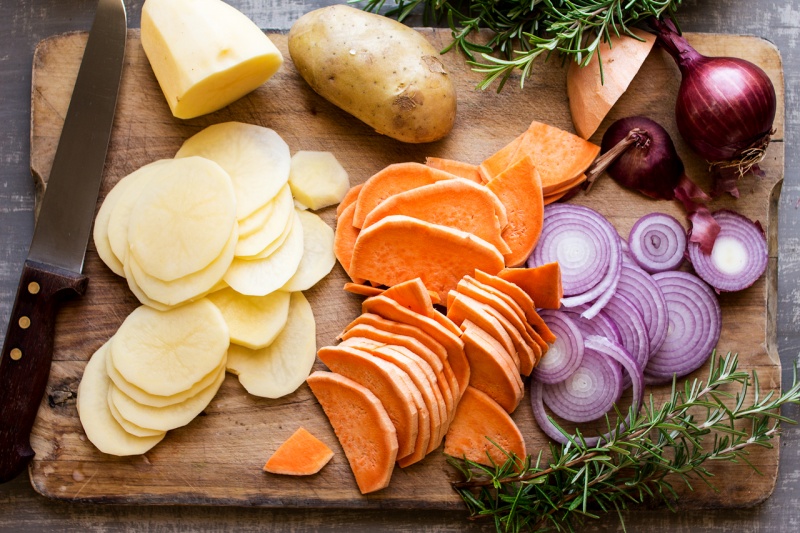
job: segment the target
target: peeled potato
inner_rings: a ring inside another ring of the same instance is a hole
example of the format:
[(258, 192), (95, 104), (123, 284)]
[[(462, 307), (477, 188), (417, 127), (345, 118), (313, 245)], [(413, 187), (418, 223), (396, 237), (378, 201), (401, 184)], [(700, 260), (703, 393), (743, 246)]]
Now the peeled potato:
[(348, 174), (332, 153), (328, 152), (306, 151), (298, 151), (291, 159), (289, 182), (293, 195), (298, 202), (314, 211), (340, 202), (350, 187)]
[(144, 454), (163, 439), (165, 433), (147, 437), (138, 437), (127, 432), (115, 419), (109, 411), (107, 398), (111, 382), (106, 373), (105, 368), (106, 364), (105, 359), (108, 355), (110, 342), (107, 342), (93, 355), (87, 364), (77, 392), (77, 399), (76, 404), (80, 420), (87, 437), (101, 452), (113, 455), (122, 456)]
[(281, 67), (283, 60), (281, 53), (257, 25), (233, 7), (219, 0), (147, 0), (142, 7), (141, 24), (141, 37), (142, 45), (174, 117), (188, 119), (218, 110), (259, 87)]
[(233, 344), (228, 349), (227, 369), (238, 376), (240, 382), (251, 395), (269, 398), (278, 398), (294, 392), (305, 380), (308, 376), (316, 358), (316, 329), (313, 313), (308, 302), (301, 292), (291, 293), (288, 321), (278, 337), (267, 347), (259, 350), (252, 350)]
[(120, 198), (124, 197), (124, 191), (130, 182), (126, 180), (127, 177), (121, 180), (107, 195), (102, 204), (95, 219), (93, 231), (93, 240), (98, 254), (101, 260), (117, 275), (124, 277), (124, 268), (122, 260), (115, 255), (111, 246), (108, 233), (109, 220), (110, 220), (113, 210)]
[(119, 412), (113, 403), (110, 399), (111, 394), (111, 390), (109, 387), (108, 402), (107, 400), (109, 412), (124, 430), (132, 435), (139, 437), (149, 437), (162, 435), (166, 432), (162, 431), (144, 428), (133, 423), (125, 419)]
[(291, 191), (285, 184), (276, 197), (267, 204), (272, 207), (270, 214), (257, 230), (246, 236), (240, 237), (236, 246), (235, 255), (239, 257), (250, 257), (258, 254), (280, 237), (292, 217), (293, 205)]
[(216, 162), (230, 175), (236, 194), (236, 216), (239, 221), (250, 215), (273, 199), (288, 181), (289, 177), (291, 157), (288, 145), (275, 131), (257, 125), (238, 122), (227, 122), (209, 126), (185, 141), (175, 157), (180, 158), (195, 156), (201, 156)]
[(257, 259), (263, 259), (272, 255), (277, 249), (281, 247), (291, 233), (295, 222), (299, 223), (299, 217), (295, 217), (293, 214), (287, 218), (286, 226), (281, 233), (276, 239), (260, 252), (256, 255), (243, 258), (244, 259), (252, 260)]
[(312, 213), (304, 211), (297, 211), (303, 229), (304, 241), (303, 246), (304, 250), (302, 258), (296, 272), (282, 288), (283, 291), (293, 292), (309, 289), (329, 273), (337, 261), (333, 250), (334, 236), (334, 231), (318, 216)]
[(264, 296), (246, 296), (238, 293), (232, 289), (227, 288), (209, 295), (208, 299), (219, 308), (228, 326), (230, 333), (231, 342), (252, 349), (258, 349), (266, 347), (274, 341), (286, 324), (289, 312), (290, 292), (277, 291)]

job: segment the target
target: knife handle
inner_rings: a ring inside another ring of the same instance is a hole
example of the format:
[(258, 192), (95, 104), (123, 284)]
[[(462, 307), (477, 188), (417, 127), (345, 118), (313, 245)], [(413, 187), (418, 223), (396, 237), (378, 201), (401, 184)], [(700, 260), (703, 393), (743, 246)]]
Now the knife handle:
[(54, 339), (55, 321), (60, 302), (69, 297), (84, 295), (89, 278), (73, 272), (30, 260), (25, 261), (0, 360), (0, 484), (15, 478), (35, 454), (30, 445), (30, 434), (48, 379), (51, 365)]

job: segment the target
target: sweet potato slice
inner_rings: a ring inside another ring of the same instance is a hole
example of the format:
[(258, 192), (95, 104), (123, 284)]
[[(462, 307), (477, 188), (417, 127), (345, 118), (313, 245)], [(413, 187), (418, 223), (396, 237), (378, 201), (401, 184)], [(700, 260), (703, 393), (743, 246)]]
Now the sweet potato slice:
[(331, 424), (348, 460), (361, 493), (365, 494), (385, 488), (389, 484), (397, 456), (398, 446), (396, 431), (393, 423), (380, 400), (369, 390), (356, 382), (338, 374), (321, 371), (316, 371), (309, 376), (306, 381), (322, 407)]
[(562, 183), (555, 186), (542, 187), (542, 191), (545, 198), (566, 193), (570, 191), (585, 181), (587, 178), (586, 174), (582, 173), (571, 180)]
[(352, 217), (355, 209), (355, 205), (351, 205), (343, 210), (342, 214), (338, 217), (334, 237), (334, 254), (350, 278), (356, 283), (363, 283), (364, 279), (355, 278), (350, 274), (351, 268), (351, 261), (356, 241), (359, 235), (359, 230), (352, 225)]
[(502, 233), (502, 238), (512, 250), (504, 255), (506, 264), (512, 266), (523, 264), (534, 249), (542, 230), (544, 211), (542, 188), (537, 169), (531, 156), (526, 156), (513, 164), (489, 182), (486, 187), (497, 195), (505, 206), (509, 221)]
[(503, 254), (510, 253), (510, 249), (501, 236), (502, 228), (498, 212), (507, 213), (506, 209), (492, 191), (483, 186), (461, 178), (456, 178), (420, 187), (389, 197), (368, 213), (362, 226), (362, 230), (391, 215), (402, 215), (471, 233), (492, 244)]
[(433, 224), (402, 215), (391, 215), (361, 231), (356, 241), (350, 265), (351, 276), (370, 280), (373, 285), (380, 284), (390, 286), (419, 277), (427, 288), (439, 294), (441, 299), (445, 298), (448, 291), (454, 289), (461, 278), (476, 268), (491, 273), (499, 272), (505, 265), (502, 256), (494, 246), (469, 233)]
[(318, 439), (304, 428), (301, 427), (283, 443), (277, 449), (265, 464), (264, 471), (277, 474), (302, 476), (316, 474), (330, 461), (334, 454), (332, 450), (324, 443)]
[(550, 195), (543, 196), (543, 202), (545, 206), (549, 205), (556, 202), (560, 200), (566, 196), (569, 195), (572, 189), (559, 193)]
[(362, 183), (351, 187), (342, 199), (337, 207), (336, 214), (337, 212), (337, 217), (341, 216), (342, 212), (350, 205), (355, 203), (364, 184)]
[(478, 166), (456, 160), (434, 157), (426, 157), (426, 165), (452, 174), (459, 177), (467, 179), (476, 183), (482, 184), (484, 182), (480, 174)]
[(512, 340), (503, 326), (492, 316), (488, 312), (483, 304), (464, 294), (453, 291), (450, 293), (455, 295), (452, 304), (448, 309), (448, 317), (463, 330), (463, 325), (465, 321), (469, 321), (477, 325), (495, 339), (502, 347), (514, 364), (517, 369), (520, 367), (520, 362)]
[(553, 262), (533, 268), (516, 268), (502, 269), (497, 276), (516, 285), (526, 292), (533, 300), (538, 308), (553, 309), (560, 309), (563, 293), (560, 269), (558, 262)]
[(506, 169), (515, 161), (519, 158), (520, 151), (527, 134), (527, 131), (521, 134), (499, 150), (487, 158), (478, 166), (483, 182), (487, 183)]
[(394, 285), (386, 290), (383, 295), (394, 300), (404, 307), (412, 311), (431, 318), (436, 312), (433, 307), (432, 301), (427, 289), (419, 278), (415, 278), (410, 280)]
[(408, 162), (389, 165), (368, 179), (360, 191), (355, 203), (356, 207), (353, 224), (356, 228), (361, 228), (368, 213), (384, 200), (396, 194), (439, 181), (456, 178), (452, 174), (415, 162)]
[(435, 321), (455, 335), (459, 336), (461, 335), (461, 331), (458, 326), (449, 318), (444, 314), (436, 312), (433, 316)]
[(514, 453), (518, 458), (523, 459), (526, 455), (525, 441), (518, 427), (505, 410), (488, 395), (470, 386), (466, 389), (446, 437), (445, 453), (453, 457), (464, 458), (486, 465), (503, 464), (508, 458), (497, 446), (510, 453)]
[(368, 285), (357, 283), (348, 282), (344, 285), (343, 289), (347, 292), (358, 295), (363, 296), (369, 297), (381, 294), (385, 291), (385, 289)]
[(469, 362), (471, 371), (470, 386), (482, 391), (491, 397), (510, 414), (515, 410), (523, 397), (524, 387), (517, 369), (507, 356), (498, 342), (481, 328), (470, 321), (466, 319), (462, 326), (464, 331), (462, 338), (465, 344), (465, 353)]

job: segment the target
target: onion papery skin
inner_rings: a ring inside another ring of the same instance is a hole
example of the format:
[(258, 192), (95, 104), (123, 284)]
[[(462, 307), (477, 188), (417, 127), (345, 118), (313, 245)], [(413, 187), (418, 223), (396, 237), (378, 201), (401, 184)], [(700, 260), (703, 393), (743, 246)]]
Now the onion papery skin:
[(666, 340), (669, 321), (668, 323), (667, 305), (663, 293), (650, 274), (630, 263), (624, 263), (620, 280), (617, 289), (617, 294), (623, 296), (640, 311), (646, 327), (648, 339), (648, 356), (658, 351)]
[[(765, 235), (758, 225), (742, 215), (729, 210), (719, 210), (712, 215), (721, 228), (710, 254), (704, 253), (697, 244), (691, 242), (688, 248), (688, 256), (698, 276), (720, 292), (733, 292), (748, 288), (764, 274), (768, 261), (768, 253)], [(732, 246), (742, 252), (744, 261), (738, 269), (725, 271), (719, 267), (718, 261), (724, 257), (723, 248)]]
[(641, 268), (650, 274), (670, 270), (677, 270), (683, 262), (687, 243), (686, 231), (677, 219), (665, 213), (651, 213), (640, 218), (632, 227), (628, 239), (628, 243), (632, 257)]
[(651, 383), (665, 383), (672, 380), (673, 376), (682, 377), (701, 367), (706, 361), (719, 340), (721, 329), (721, 309), (715, 293), (708, 285), (695, 275), (680, 271), (672, 271), (654, 274), (653, 278), (663, 293), (667, 304), (669, 323), (667, 337), (659, 351), (651, 355), (645, 370), (645, 375)]
[(568, 315), (560, 311), (550, 310), (542, 310), (540, 314), (556, 337), (556, 341), (552, 343), (532, 373), (532, 379), (547, 384), (555, 384), (565, 380), (581, 365), (584, 355), (584, 340), (581, 331)]

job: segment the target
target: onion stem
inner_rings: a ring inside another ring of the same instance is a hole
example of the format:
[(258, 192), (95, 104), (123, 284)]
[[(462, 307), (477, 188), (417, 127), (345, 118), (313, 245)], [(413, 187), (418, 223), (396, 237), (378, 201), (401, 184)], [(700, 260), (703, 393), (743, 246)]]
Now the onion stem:
[(586, 192), (589, 192), (595, 180), (621, 155), (634, 145), (638, 147), (645, 147), (650, 143), (650, 139), (646, 131), (639, 128), (634, 128), (619, 142), (607, 152), (599, 156), (595, 160), (586, 172), (587, 180)]

